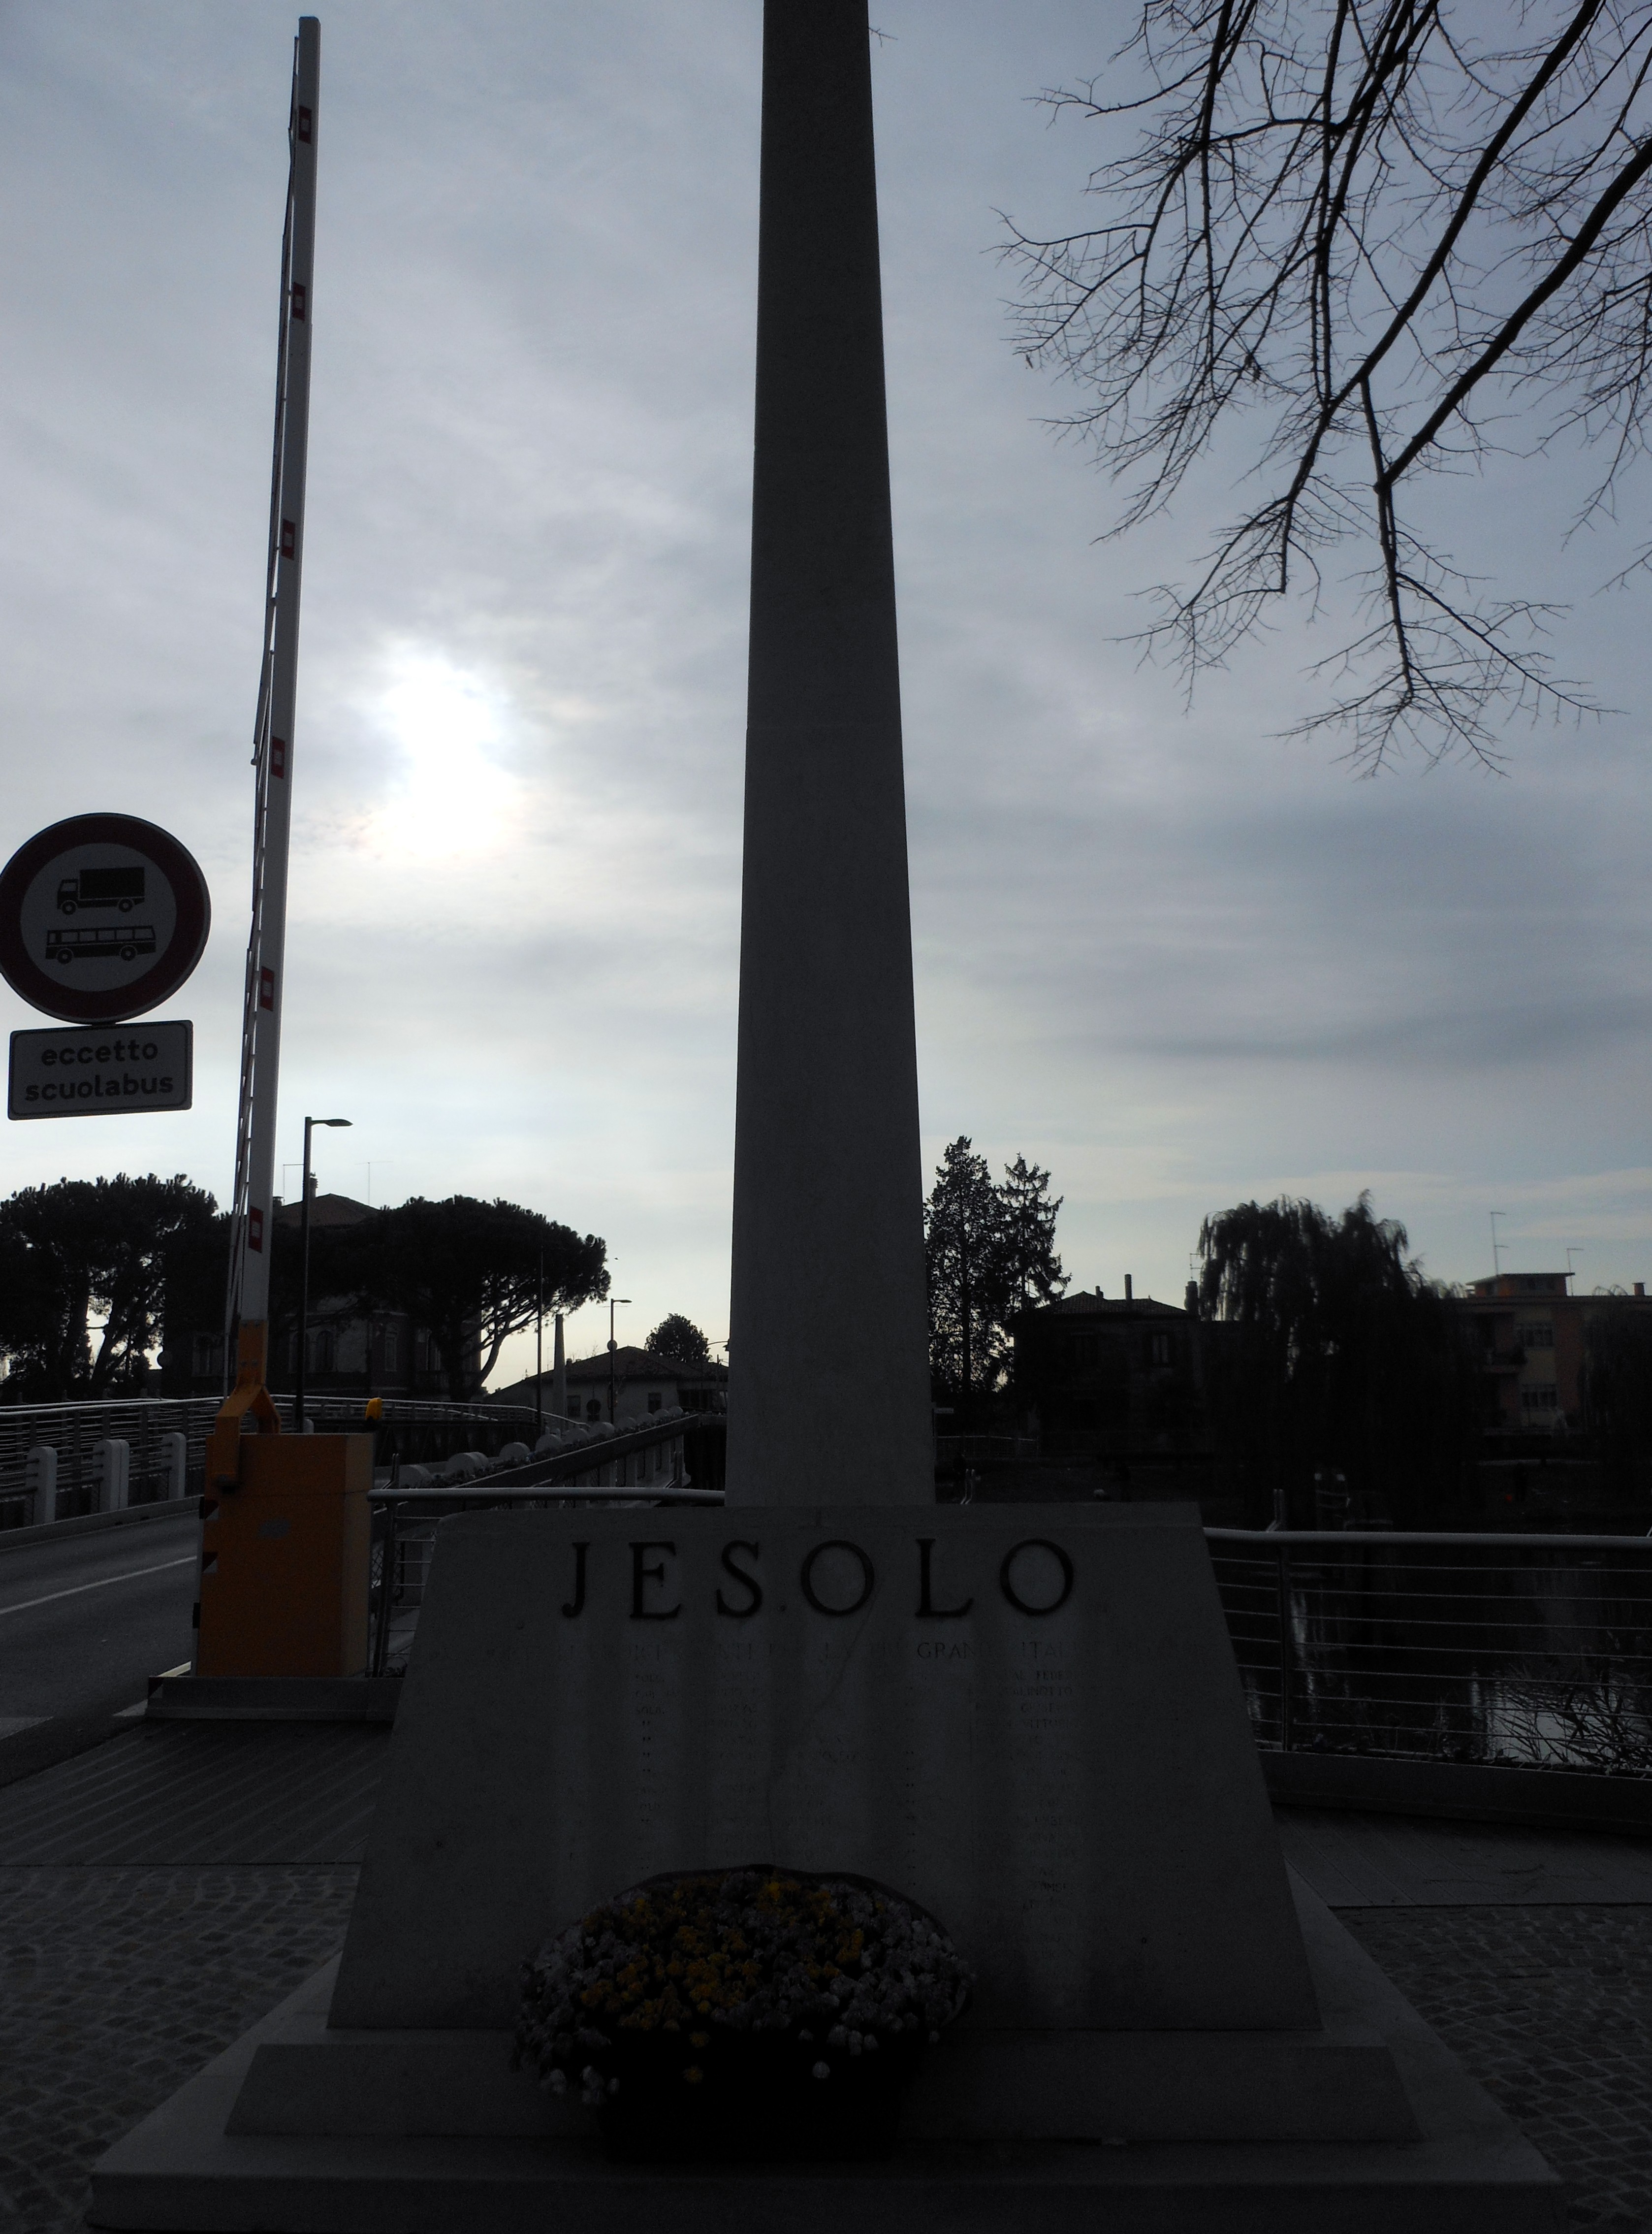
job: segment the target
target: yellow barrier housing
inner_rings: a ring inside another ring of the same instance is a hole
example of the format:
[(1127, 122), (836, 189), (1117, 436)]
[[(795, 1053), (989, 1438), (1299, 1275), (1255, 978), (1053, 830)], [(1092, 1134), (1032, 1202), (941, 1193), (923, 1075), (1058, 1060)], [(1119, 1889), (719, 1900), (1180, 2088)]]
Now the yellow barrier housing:
[(238, 1486), (219, 1490), (209, 1486), (204, 1500), (199, 1637), (195, 1672), (202, 1677), (307, 1677), (359, 1676), (366, 1670), (369, 1632), (369, 1507), (375, 1439), (370, 1434), (246, 1435), (238, 1442)]

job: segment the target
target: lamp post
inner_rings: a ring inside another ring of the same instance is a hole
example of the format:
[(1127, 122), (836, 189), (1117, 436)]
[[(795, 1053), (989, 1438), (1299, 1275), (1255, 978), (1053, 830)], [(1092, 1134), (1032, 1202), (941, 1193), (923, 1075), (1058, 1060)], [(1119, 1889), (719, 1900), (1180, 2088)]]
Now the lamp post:
[(312, 1130), (317, 1126), (336, 1128), (349, 1128), (352, 1121), (338, 1118), (317, 1120), (306, 1116), (304, 1120), (303, 1190), (301, 1203), (301, 1270), (294, 1404), (294, 1433), (304, 1432), (308, 1309), (311, 1175), (310, 1172)]
[(609, 1364), (609, 1420), (611, 1425), (617, 1424), (617, 1344), (615, 1337), (615, 1310), (617, 1303), (630, 1304), (631, 1298), (615, 1298), (611, 1296), (611, 1333), (608, 1345)]

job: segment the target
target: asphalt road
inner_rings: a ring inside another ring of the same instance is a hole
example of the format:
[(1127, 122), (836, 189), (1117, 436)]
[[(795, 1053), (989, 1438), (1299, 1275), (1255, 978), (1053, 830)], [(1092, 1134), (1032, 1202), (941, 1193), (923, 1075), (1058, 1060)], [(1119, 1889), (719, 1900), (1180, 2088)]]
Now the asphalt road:
[(121, 1709), (145, 1699), (148, 1676), (175, 1668), (190, 1658), (199, 1524), (193, 1505), (173, 1518), (8, 1550), (0, 1537), (0, 1784), (109, 1734)]

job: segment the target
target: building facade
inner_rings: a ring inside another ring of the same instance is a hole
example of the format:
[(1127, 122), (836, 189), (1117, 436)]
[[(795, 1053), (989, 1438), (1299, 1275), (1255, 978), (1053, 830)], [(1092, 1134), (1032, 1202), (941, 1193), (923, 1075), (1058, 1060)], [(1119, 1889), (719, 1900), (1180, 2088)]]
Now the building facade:
[(1020, 1313), (1013, 1324), (1015, 1390), (1019, 1407), (1048, 1453), (1119, 1460), (1165, 1458), (1196, 1453), (1206, 1441), (1198, 1322), (1185, 1309), (1133, 1295), (1127, 1284), (1124, 1298), (1107, 1298), (1098, 1288)]
[(1587, 1427), (1587, 1331), (1591, 1319), (1608, 1309), (1652, 1311), (1643, 1281), (1635, 1283), (1632, 1295), (1573, 1295), (1567, 1272), (1503, 1273), (1475, 1281), (1456, 1305), (1466, 1319), (1482, 1376), (1484, 1429), (1490, 1434), (1574, 1430)]
[[(608, 1350), (565, 1364), (568, 1415), (584, 1424), (611, 1419), (617, 1423), (643, 1420), (665, 1409), (677, 1408), (689, 1413), (725, 1412), (727, 1406), (728, 1368), (713, 1363), (695, 1368), (635, 1346), (618, 1346), (612, 1354), (612, 1371)], [(553, 1376), (549, 1370), (489, 1393), (491, 1401), (522, 1406), (533, 1405), (537, 1382), (548, 1410)]]

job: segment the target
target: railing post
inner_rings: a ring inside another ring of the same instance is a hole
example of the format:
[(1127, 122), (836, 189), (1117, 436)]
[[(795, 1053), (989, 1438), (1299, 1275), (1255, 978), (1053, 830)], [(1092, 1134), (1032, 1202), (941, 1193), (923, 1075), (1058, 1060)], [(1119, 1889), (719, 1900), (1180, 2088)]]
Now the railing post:
[(1279, 1638), (1280, 1721), (1282, 1751), (1293, 1749), (1294, 1636), (1288, 1547), (1281, 1544), (1277, 1549), (1277, 1586)]
[(160, 1470), (166, 1481), (165, 1496), (170, 1500), (182, 1499), (186, 1495), (188, 1471), (188, 1441), (185, 1434), (171, 1432), (159, 1437), (161, 1456)]
[(380, 1540), (379, 1597), (376, 1608), (369, 1669), (375, 1676), (382, 1675), (387, 1649), (394, 1587), (398, 1507), (392, 1499), (379, 1507)]
[(95, 1446), (93, 1457), (97, 1511), (110, 1512), (124, 1509), (128, 1502), (130, 1445), (124, 1439), (111, 1437), (100, 1440)]
[(56, 1447), (40, 1443), (29, 1448), (25, 1462), (25, 1486), (31, 1498), (30, 1516), (36, 1525), (55, 1522), (57, 1491), (58, 1454)]

